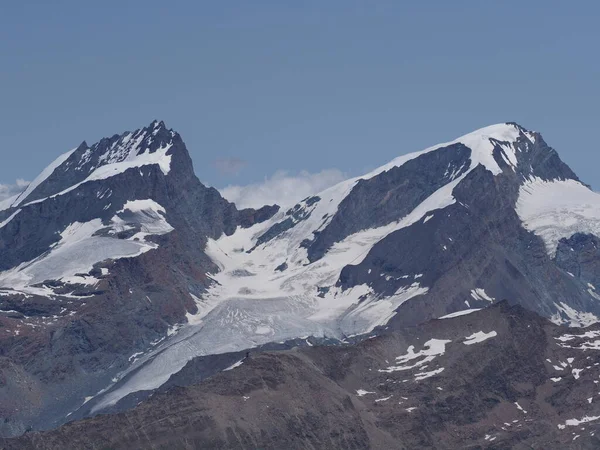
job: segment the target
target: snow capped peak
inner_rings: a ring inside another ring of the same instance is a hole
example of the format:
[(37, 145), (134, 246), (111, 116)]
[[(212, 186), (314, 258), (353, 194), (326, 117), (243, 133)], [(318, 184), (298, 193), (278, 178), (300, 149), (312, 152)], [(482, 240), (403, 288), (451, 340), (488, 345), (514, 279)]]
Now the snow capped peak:
[(158, 165), (163, 174), (167, 175), (171, 167), (171, 154), (170, 150), (176, 142), (181, 142), (179, 135), (172, 130), (167, 128), (163, 121), (154, 120), (149, 126), (130, 132), (126, 132), (108, 138), (104, 138), (90, 146), (84, 141), (76, 148), (60, 156), (42, 172), (17, 200), (13, 206), (32, 202), (68, 191), (86, 182), (107, 178), (124, 172), (129, 169), (149, 165)]
[(159, 148), (164, 147), (172, 143), (176, 133), (172, 130), (168, 130), (163, 122), (155, 120), (147, 127), (131, 132), (125, 132), (120, 135), (116, 135), (110, 138), (105, 138), (94, 144), (90, 147), (80, 147), (74, 161), (67, 162), (66, 166), (83, 171), (90, 171), (101, 165), (117, 163), (127, 160), (132, 160), (141, 155), (156, 152)]
[(434, 145), (423, 150), (402, 155), (366, 174), (343, 181), (315, 195), (326, 200), (334, 211), (328, 211), (330, 218), (337, 208), (337, 201), (341, 201), (361, 180), (369, 180), (383, 173), (402, 166), (427, 154), (452, 147), (458, 151), (461, 145), (470, 149), (470, 164), (461, 171), (456, 169), (449, 171), (450, 181), (454, 181), (449, 187), (453, 187), (470, 172), (480, 165), (496, 176), (505, 172), (512, 173), (518, 173), (523, 181), (532, 176), (537, 176), (543, 179), (578, 179), (568, 166), (562, 162), (555, 151), (547, 146), (538, 132), (531, 131), (514, 122), (495, 124), (478, 129), (450, 141)]
[[(424, 154), (460, 143), (470, 148), (472, 153), (471, 158), (473, 162), (473, 168), (481, 164), (496, 175), (503, 172), (494, 158), (494, 149), (497, 144), (504, 144), (508, 149), (513, 145), (522, 134), (524, 129), (518, 125), (511, 123), (500, 123), (479, 129), (464, 135), (452, 141), (438, 144), (421, 151), (407, 154), (394, 159), (389, 163), (360, 178), (370, 178), (382, 172), (401, 165)], [(514, 153), (509, 150), (509, 160), (514, 161)]]

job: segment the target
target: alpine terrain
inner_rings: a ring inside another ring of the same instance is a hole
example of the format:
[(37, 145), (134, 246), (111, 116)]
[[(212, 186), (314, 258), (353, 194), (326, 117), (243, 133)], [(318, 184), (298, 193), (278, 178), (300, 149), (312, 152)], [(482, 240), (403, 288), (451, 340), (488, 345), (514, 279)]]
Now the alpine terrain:
[(597, 448), (600, 422), (600, 306), (600, 196), (583, 183), (539, 134), (514, 123), (493, 125), (413, 154), (399, 144), (398, 158), (368, 174), (347, 180), (294, 204), (241, 210), (196, 178), (183, 138), (156, 120), (147, 127), (76, 147), (51, 163), (21, 194), (0, 203), (0, 430), (5, 448), (458, 448)]

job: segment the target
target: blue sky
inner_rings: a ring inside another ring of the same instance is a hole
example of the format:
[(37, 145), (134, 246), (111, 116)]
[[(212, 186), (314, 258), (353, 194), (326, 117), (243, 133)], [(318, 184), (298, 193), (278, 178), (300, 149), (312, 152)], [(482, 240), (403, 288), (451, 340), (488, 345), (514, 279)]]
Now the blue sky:
[(307, 189), (331, 183), (344, 175), (358, 175), (399, 155), (421, 149), (496, 122), (515, 121), (542, 134), (584, 181), (600, 189), (597, 173), (600, 162), (598, 139), (600, 87), (599, 26), (600, 7), (597, 2), (507, 1), (500, 2), (294, 1), (165, 2), (161, 1), (80, 2), (56, 1), (7, 2), (0, 17), (0, 141), (0, 183), (11, 186), (18, 177), (29, 181), (55, 157), (86, 139), (89, 144), (105, 136), (141, 127), (157, 117), (181, 133), (188, 146), (201, 181), (219, 188), (252, 184), (275, 192), (283, 186), (293, 190), (298, 180)]

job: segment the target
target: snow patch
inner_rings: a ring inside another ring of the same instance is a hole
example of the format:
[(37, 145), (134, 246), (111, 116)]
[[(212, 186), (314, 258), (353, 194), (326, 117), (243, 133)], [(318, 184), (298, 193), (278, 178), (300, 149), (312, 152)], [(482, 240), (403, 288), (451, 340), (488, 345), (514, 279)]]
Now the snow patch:
[(586, 327), (600, 321), (600, 319), (592, 313), (578, 311), (563, 302), (555, 303), (554, 304), (558, 311), (549, 319), (557, 325), (563, 325), (567, 324), (573, 327)]
[(463, 343), (466, 345), (472, 345), (474, 344), (483, 342), (489, 339), (497, 336), (497, 332), (496, 331), (492, 331), (488, 333), (484, 333), (483, 331), (479, 331), (465, 338), (466, 339)]
[(361, 389), (358, 389), (356, 392), (357, 396), (361, 397), (367, 395), (371, 394), (375, 394), (375, 392), (372, 392)]
[(523, 409), (523, 407), (517, 402), (515, 402), (515, 407), (516, 405), (517, 409), (521, 411), (525, 414), (527, 414), (527, 411)]
[(487, 301), (491, 303), (492, 303), (496, 300), (495, 299), (487, 295), (484, 289), (478, 288), (471, 291), (471, 297), (476, 300)]
[(448, 319), (470, 314), (474, 312), (482, 310), (479, 308), (471, 308), (473, 309), (469, 309), (455, 312), (438, 318), (439, 319)]
[(432, 371), (417, 373), (415, 376), (415, 381), (421, 381), (428, 378), (432, 377), (441, 373), (445, 370), (444, 368), (440, 368)]
[[(397, 365), (389, 367), (385, 369), (379, 369), (379, 372), (393, 373), (392, 372), (409, 370), (418, 367), (422, 366), (433, 361), (436, 357), (444, 354), (446, 344), (450, 343), (450, 340), (431, 339), (424, 344), (424, 348), (418, 352), (415, 353), (413, 345), (409, 346), (405, 355), (398, 356), (396, 359)], [(420, 360), (412, 364), (405, 364), (414, 360)]]
[(240, 360), (223, 370), (223, 371), (227, 371), (232, 370), (242, 365), (244, 360), (243, 358), (242, 360)]
[(583, 424), (593, 422), (600, 419), (600, 416), (584, 416), (583, 418), (579, 419), (570, 419), (566, 421), (565, 421), (564, 425), (559, 424), (558, 427), (559, 429), (563, 429), (567, 426), (579, 426)]
[(576, 339), (589, 339), (593, 338), (600, 337), (600, 330), (596, 331), (588, 331), (582, 334), (576, 335), (566, 334), (556, 338), (555, 339), (560, 341), (563, 342), (567, 342)]

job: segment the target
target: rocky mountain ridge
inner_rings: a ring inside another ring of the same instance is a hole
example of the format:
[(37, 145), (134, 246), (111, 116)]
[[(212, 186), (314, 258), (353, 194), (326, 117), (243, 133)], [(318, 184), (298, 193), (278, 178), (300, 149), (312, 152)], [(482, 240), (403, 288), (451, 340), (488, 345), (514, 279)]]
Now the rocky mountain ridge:
[(507, 299), (558, 323), (580, 326), (595, 323), (600, 316), (599, 283), (600, 196), (585, 186), (540, 135), (513, 123), (493, 125), (420, 152), (407, 154), (368, 174), (342, 182), (287, 209), (269, 205), (258, 210), (239, 210), (197, 179), (181, 136), (156, 120), (147, 127), (80, 146), (58, 158), (20, 196), (3, 205), (0, 214), (0, 361), (0, 416), (4, 418), (0, 431), (6, 436), (21, 434), (26, 428), (48, 429), (74, 419), (130, 408), (179, 377), (193, 380), (188, 364), (196, 360), (196, 370), (206, 376), (219, 372), (230, 355), (271, 345), (280, 346), (352, 342), (447, 315), (473, 311)]

